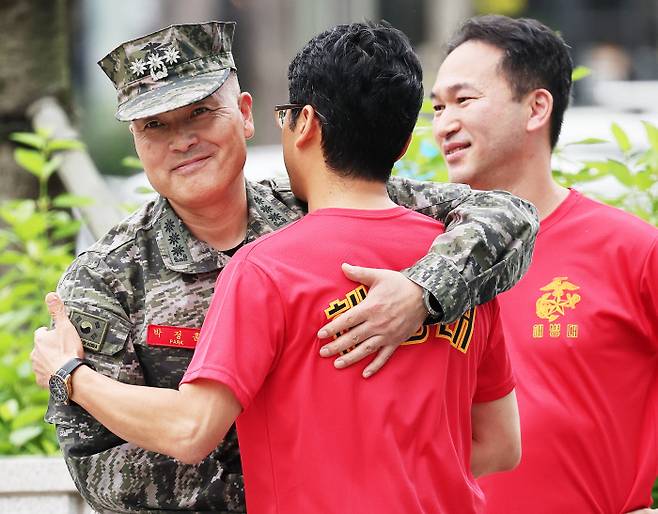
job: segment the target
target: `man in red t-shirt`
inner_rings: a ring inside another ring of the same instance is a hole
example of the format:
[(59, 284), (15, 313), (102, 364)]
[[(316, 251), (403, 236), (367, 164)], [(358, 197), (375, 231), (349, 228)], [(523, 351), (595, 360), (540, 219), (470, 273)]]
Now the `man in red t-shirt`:
[(652, 486), (658, 471), (658, 230), (635, 217), (559, 186), (551, 177), (551, 152), (558, 138), (571, 87), (572, 64), (566, 44), (553, 31), (533, 20), (514, 20), (498, 15), (468, 19), (451, 40), (431, 93), (435, 110), (434, 134), (444, 154), (451, 180), (466, 183), (477, 189), (505, 189), (536, 204), (542, 221), (530, 270), (515, 288), (499, 297), (502, 320), (517, 381), (523, 444), (523, 460), (516, 470), (479, 481), (487, 497), (487, 511), (495, 514), (538, 513), (613, 514), (650, 511)]
[[(209, 454), (236, 418), (244, 470), (248, 512), (254, 513), (482, 513), (484, 497), (474, 477), (514, 467), (521, 455), (514, 385), (495, 300), (471, 310), (453, 324), (424, 326), (396, 352), (388, 372), (364, 381), (359, 368), (337, 371), (331, 361), (321, 358), (317, 328), (350, 310), (367, 296), (367, 288), (346, 278), (336, 265), (346, 261), (370, 268), (403, 269), (424, 255), (443, 225), (392, 203), (385, 189), (394, 161), (405, 152), (422, 102), (422, 70), (406, 36), (386, 24), (355, 23), (332, 28), (311, 40), (292, 61), (289, 70), (290, 103), (276, 108), (281, 126), (285, 160), (294, 193), (309, 204), (309, 216), (240, 249), (222, 272), (192, 361), (178, 391), (129, 386), (111, 380), (83, 365), (77, 372), (71, 398), (124, 440), (192, 463)], [(70, 341), (77, 337), (59, 301), (53, 301), (56, 330), (39, 336)], [(51, 372), (71, 357), (66, 354), (50, 366)]]

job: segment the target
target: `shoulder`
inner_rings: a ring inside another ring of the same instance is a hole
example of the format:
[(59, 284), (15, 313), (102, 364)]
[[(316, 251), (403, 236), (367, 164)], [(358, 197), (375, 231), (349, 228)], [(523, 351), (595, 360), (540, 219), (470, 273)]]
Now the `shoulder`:
[(389, 194), (393, 200), (400, 204), (411, 204), (419, 206), (417, 207), (430, 206), (450, 202), (468, 195), (471, 191), (469, 186), (464, 184), (421, 181), (398, 176), (392, 176), (387, 183), (387, 187)]
[(247, 187), (252, 189), (255, 192), (268, 198), (278, 201), (292, 209), (306, 209), (305, 204), (296, 198), (293, 193), (288, 178), (277, 178), (264, 179), (259, 181), (247, 181)]
[(587, 229), (606, 232), (617, 239), (629, 243), (644, 243), (650, 245), (658, 239), (658, 228), (635, 215), (616, 207), (611, 206), (581, 194), (577, 193), (579, 195), (578, 202), (574, 210), (574, 221), (581, 221), (591, 224)]
[(145, 204), (118, 224), (111, 228), (106, 234), (84, 251), (80, 252), (67, 271), (67, 275), (76, 270), (83, 268), (98, 269), (99, 271), (110, 266), (118, 268), (127, 267), (136, 261), (137, 255), (136, 240), (146, 233), (146, 238), (155, 243), (155, 236), (149, 234), (162, 214), (164, 199), (158, 198)]
[(304, 218), (294, 221), (272, 233), (266, 234), (239, 249), (232, 258), (230, 262), (250, 262), (261, 266), (265, 266), (267, 262), (274, 262), (286, 260), (286, 255), (296, 246), (295, 242), (301, 237), (300, 228), (306, 225), (311, 218)]
[(159, 198), (148, 202), (111, 229), (90, 247), (85, 251), (99, 255), (108, 255), (118, 251), (127, 244), (134, 242), (140, 232), (152, 229), (162, 213), (162, 203), (166, 200)]

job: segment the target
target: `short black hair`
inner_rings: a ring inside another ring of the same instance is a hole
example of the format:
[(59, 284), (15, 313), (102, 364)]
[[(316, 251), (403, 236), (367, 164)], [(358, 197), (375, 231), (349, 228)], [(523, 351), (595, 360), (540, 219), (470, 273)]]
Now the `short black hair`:
[(573, 62), (569, 54), (569, 47), (560, 36), (537, 20), (524, 18), (515, 19), (499, 15), (486, 15), (472, 18), (465, 21), (449, 41), (447, 49), (448, 54), (463, 43), (473, 40), (480, 41), (496, 47), (503, 51), (503, 55), (500, 66), (515, 96), (515, 100), (519, 100), (534, 89), (543, 88), (549, 91), (553, 98), (550, 133), (550, 144), (553, 149), (558, 140), (562, 125), (564, 113), (569, 103), (572, 84)]
[[(369, 21), (336, 26), (317, 35), (303, 47), (290, 63), (288, 74), (290, 103), (310, 105), (319, 113), (322, 133), (322, 148), (325, 161), (330, 169), (340, 175), (376, 181), (387, 181), (394, 163), (400, 156), (414, 128), (423, 99), (422, 72), (421, 65), (406, 35), (386, 22), (374, 23)], [(290, 123), (294, 128), (300, 110), (292, 110)]]

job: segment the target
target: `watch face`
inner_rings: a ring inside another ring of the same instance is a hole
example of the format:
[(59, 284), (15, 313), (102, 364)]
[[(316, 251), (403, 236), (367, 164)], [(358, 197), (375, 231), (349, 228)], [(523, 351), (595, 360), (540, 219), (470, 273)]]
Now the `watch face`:
[(63, 403), (68, 401), (68, 392), (65, 381), (61, 377), (55, 374), (50, 377), (49, 382), (49, 388), (51, 397), (57, 402)]

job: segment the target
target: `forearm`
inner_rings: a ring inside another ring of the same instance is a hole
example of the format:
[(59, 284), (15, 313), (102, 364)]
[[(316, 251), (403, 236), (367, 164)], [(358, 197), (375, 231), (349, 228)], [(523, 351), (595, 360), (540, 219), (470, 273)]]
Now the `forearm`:
[(72, 376), (73, 393), (72, 400), (83, 408), (112, 432), (121, 438), (143, 448), (179, 458), (194, 430), (189, 426), (194, 424), (192, 415), (189, 411), (189, 404), (178, 390), (130, 385), (115, 381), (92, 370), (86, 366), (81, 366)]
[(472, 431), (471, 470), (475, 478), (491, 473), (510, 470), (517, 466), (521, 457), (521, 445), (520, 424), (515, 392), (513, 391), (503, 397), (492, 401), (473, 404), (471, 409)]
[(452, 211), (446, 217), (446, 232), (435, 240), (428, 254), (411, 267), (403, 272), (408, 278), (427, 290), (436, 298), (444, 314), (443, 322), (450, 322), (472, 307), (486, 302), (513, 286), (523, 275), (529, 266), (539, 225), (534, 206), (505, 192), (493, 192), (471, 191), (468, 195), (454, 202)]
[(471, 470), (474, 477), (478, 478), (488, 474), (509, 470), (509, 466), (505, 465), (507, 459), (503, 452), (501, 452), (501, 448), (496, 446), (487, 441), (479, 441), (474, 439), (472, 442), (471, 465)]

